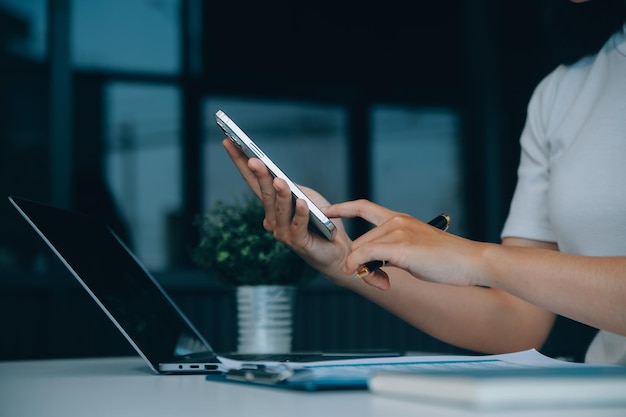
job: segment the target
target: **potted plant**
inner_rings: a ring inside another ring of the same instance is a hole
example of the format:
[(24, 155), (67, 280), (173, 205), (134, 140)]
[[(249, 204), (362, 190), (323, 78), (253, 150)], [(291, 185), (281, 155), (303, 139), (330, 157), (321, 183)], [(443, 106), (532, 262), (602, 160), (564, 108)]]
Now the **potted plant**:
[(238, 351), (242, 353), (284, 353), (291, 350), (292, 318), (296, 289), (314, 277), (313, 269), (288, 247), (274, 238), (272, 234), (263, 228), (264, 209), (256, 198), (249, 197), (231, 204), (218, 200), (211, 209), (197, 218), (195, 223), (199, 231), (199, 242), (192, 252), (192, 258), (195, 264), (209, 276), (227, 286), (235, 289), (237, 299), (238, 335)]

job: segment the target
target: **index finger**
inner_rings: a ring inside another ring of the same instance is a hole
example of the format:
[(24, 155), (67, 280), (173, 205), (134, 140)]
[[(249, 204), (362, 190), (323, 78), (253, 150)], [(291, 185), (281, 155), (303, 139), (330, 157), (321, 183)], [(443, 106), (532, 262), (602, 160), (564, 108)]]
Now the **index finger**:
[(359, 217), (377, 226), (383, 223), (394, 215), (396, 212), (364, 199), (363, 199), (334, 204), (323, 209), (324, 213), (329, 217), (354, 218)]
[(248, 163), (249, 158), (240, 150), (226, 137), (222, 142), (222, 144), (233, 161), (236, 167), (239, 171), (242, 177), (259, 199), (261, 199), (261, 189), (257, 178), (254, 172), (249, 168)]

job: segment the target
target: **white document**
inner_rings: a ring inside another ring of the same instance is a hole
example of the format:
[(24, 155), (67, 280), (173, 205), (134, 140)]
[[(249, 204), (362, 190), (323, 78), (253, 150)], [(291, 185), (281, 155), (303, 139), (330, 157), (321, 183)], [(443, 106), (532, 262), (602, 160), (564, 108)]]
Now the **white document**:
[(381, 357), (374, 357), (340, 360), (334, 360), (310, 362), (292, 362), (288, 363), (280, 362), (250, 362), (235, 360), (220, 356), (219, 360), (228, 368), (238, 368), (245, 364), (255, 364), (269, 366), (287, 366), (297, 369), (303, 368), (324, 370), (339, 367), (345, 368), (360, 367), (381, 367), (388, 366), (397, 367), (402, 365), (439, 366), (447, 364), (453, 366), (461, 366), (465, 363), (471, 366), (490, 363), (530, 366), (571, 366), (576, 364), (550, 358), (533, 349), (525, 351), (505, 354), (491, 355), (429, 355)]

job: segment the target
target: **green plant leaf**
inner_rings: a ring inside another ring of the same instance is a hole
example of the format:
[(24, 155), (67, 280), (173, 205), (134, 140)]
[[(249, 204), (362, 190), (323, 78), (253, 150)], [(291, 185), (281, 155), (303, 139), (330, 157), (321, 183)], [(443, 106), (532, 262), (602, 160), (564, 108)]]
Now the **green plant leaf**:
[(273, 284), (300, 285), (310, 280), (314, 275), (314, 270), (310, 267), (288, 247), (274, 238), (273, 234), (263, 229), (264, 208), (257, 199), (250, 197), (232, 204), (227, 204), (220, 200), (208, 211), (196, 217), (194, 224), (199, 230), (199, 243), (193, 249), (191, 255), (193, 262), (208, 275), (229, 286), (248, 285), (269, 285)]

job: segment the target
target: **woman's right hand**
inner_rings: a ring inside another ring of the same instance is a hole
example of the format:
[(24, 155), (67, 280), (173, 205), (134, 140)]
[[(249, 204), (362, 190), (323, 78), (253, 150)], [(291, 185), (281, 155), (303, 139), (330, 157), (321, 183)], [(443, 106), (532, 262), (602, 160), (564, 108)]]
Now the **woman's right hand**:
[[(248, 158), (228, 139), (224, 139), (222, 143), (235, 165), (246, 182), (261, 201), (265, 210), (263, 225), (266, 230), (273, 232), (276, 239), (288, 245), (308, 263), (341, 286), (343, 280), (354, 278), (343, 273), (344, 262), (350, 251), (351, 242), (340, 219), (333, 219), (337, 229), (334, 239), (330, 241), (315, 232), (311, 232), (309, 228), (309, 212), (307, 203), (303, 200), (297, 199), (294, 207), (292, 193), (284, 179), (272, 177), (262, 161), (256, 158)], [(326, 199), (314, 190), (304, 187), (299, 187), (318, 207), (322, 208), (331, 205)]]

